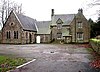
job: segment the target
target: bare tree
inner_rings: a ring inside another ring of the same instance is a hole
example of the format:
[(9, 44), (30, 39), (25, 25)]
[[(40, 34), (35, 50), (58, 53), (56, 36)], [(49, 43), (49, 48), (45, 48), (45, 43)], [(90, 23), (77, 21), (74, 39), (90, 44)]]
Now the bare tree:
[(92, 2), (87, 5), (94, 6), (100, 5), (100, 0), (92, 0), (94, 1), (90, 1)]
[(18, 5), (17, 3), (13, 2), (12, 2), (9, 0), (0, 0), (0, 15), (1, 23), (0, 24), (2, 24), (2, 27), (5, 23), (5, 22), (9, 15), (12, 10), (13, 10), (18, 13), (22, 13), (22, 4)]

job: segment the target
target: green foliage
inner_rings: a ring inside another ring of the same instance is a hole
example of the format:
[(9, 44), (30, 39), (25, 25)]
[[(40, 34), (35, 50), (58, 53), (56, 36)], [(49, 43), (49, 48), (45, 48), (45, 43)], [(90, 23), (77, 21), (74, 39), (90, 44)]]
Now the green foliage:
[(91, 48), (86, 48), (88, 52), (92, 53), (93, 51), (93, 49)]
[(100, 44), (100, 39), (90, 39), (90, 41), (94, 42), (96, 44)]
[(92, 38), (98, 36), (96, 35), (100, 35), (100, 20), (98, 20), (97, 24), (95, 21), (94, 23), (92, 19), (89, 19), (88, 21), (90, 25), (90, 37)]
[(91, 38), (96, 37), (96, 33), (94, 29), (95, 29), (95, 21), (94, 23), (92, 19), (89, 19), (88, 22), (90, 26), (90, 36)]
[(22, 58), (15, 58), (4, 56), (0, 56), (0, 72), (4, 72), (8, 70), (14, 69), (15, 67), (20, 65), (26, 62), (26, 60)]
[(100, 54), (100, 39), (90, 39), (90, 43), (91, 43), (93, 49), (99, 54)]

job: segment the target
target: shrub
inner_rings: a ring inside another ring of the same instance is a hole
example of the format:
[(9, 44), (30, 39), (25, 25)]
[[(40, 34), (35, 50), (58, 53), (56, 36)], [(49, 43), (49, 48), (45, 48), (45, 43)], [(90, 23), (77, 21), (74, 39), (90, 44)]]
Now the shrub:
[(99, 55), (100, 53), (100, 39), (90, 39), (90, 43), (94, 51), (96, 51)]

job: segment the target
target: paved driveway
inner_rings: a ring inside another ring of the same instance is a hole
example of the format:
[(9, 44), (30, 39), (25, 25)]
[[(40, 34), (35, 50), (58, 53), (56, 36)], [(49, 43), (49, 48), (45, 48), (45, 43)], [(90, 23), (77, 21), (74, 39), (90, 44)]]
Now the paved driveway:
[(64, 44), (61, 45), (57, 44), (38, 44), (22, 45), (2, 45), (1, 43), (0, 48), (0, 54), (5, 54), (18, 57), (23, 57), (27, 59), (35, 59), (33, 58), (37, 59), (33, 62), (25, 66), (20, 69), (16, 69), (12, 72), (100, 72), (100, 71), (96, 70), (89, 66), (89, 63), (92, 56), (89, 54), (84, 46), (84, 45), (79, 44), (81, 45)]

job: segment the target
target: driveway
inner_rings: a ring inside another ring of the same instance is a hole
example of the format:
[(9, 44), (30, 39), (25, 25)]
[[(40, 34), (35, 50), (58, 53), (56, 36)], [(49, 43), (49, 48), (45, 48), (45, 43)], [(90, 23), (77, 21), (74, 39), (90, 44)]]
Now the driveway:
[(37, 44), (21, 45), (2, 45), (1, 43), (0, 48), (0, 54), (9, 55), (9, 56), (24, 57), (24, 58), (32, 60), (32, 59), (36, 59), (35, 61), (25, 66), (24, 66), (21, 68), (16, 69), (13, 71), (11, 72), (100, 72), (100, 71), (99, 71), (95, 69), (90, 66), (89, 67), (89, 62), (90, 62), (92, 57), (88, 51), (86, 49), (84, 45), (85, 44), (61, 44), (63, 45), (57, 44)]

